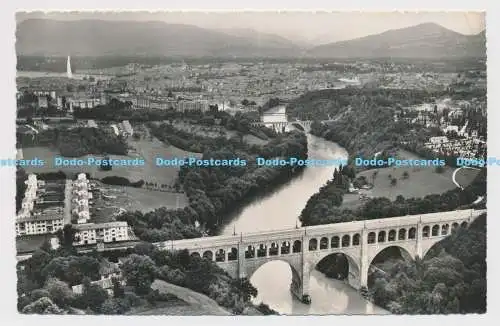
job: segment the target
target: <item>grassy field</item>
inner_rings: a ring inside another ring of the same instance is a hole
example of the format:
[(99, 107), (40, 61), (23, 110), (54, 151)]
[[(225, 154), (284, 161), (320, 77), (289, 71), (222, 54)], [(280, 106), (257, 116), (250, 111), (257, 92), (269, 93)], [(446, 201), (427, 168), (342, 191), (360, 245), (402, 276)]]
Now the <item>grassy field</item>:
[[(452, 178), (455, 168), (445, 167), (443, 173), (439, 173), (435, 172), (435, 167), (389, 167), (385, 168), (377, 169), (378, 173), (373, 183), (374, 187), (369, 190), (360, 190), (360, 194), (365, 194), (369, 197), (385, 197), (394, 201), (399, 194), (406, 198), (417, 197), (424, 197), (430, 194), (440, 194), (456, 188)], [(457, 173), (456, 178), (458, 183), (464, 187), (471, 183), (479, 171), (470, 169), (460, 169)], [(354, 208), (360, 206), (364, 201), (359, 199), (359, 194), (346, 194), (343, 201), (342, 208)], [(421, 159), (417, 155), (404, 151), (400, 151), (397, 155), (407, 159)], [(358, 176), (365, 176), (369, 182), (372, 182), (372, 177), (374, 170), (369, 170), (358, 173)], [(397, 178), (397, 183), (393, 187), (391, 184), (391, 178)], [(406, 171), (409, 175), (408, 179), (403, 178), (403, 174)]]
[[(187, 152), (173, 146), (168, 146), (154, 137), (151, 141), (148, 136), (136, 141), (130, 137), (128, 141), (131, 148), (127, 156), (110, 155), (111, 159), (123, 159), (144, 158), (146, 162), (145, 166), (116, 167), (109, 171), (103, 171), (96, 166), (72, 167), (54, 167), (52, 162), (55, 156), (59, 156), (59, 151), (45, 147), (23, 148), (24, 159), (30, 159), (36, 157), (46, 161), (46, 166), (40, 168), (32, 167), (26, 168), (27, 172), (37, 173), (42, 172), (56, 172), (60, 170), (66, 172), (75, 173), (88, 172), (92, 177), (100, 179), (109, 176), (127, 177), (131, 182), (141, 180), (163, 184), (173, 185), (178, 175), (179, 167), (155, 167), (155, 157), (169, 158), (180, 157), (201, 157), (202, 154)], [(137, 210), (145, 212), (161, 207), (165, 207), (173, 209), (185, 207), (188, 203), (187, 197), (183, 194), (145, 190), (147, 189), (140, 188), (113, 186), (98, 183), (104, 194), (117, 197), (110, 200), (106, 200), (102, 198), (96, 199), (91, 212), (95, 222), (106, 222), (115, 220), (115, 216), (122, 208), (128, 211), (133, 211)]]
[(16, 237), (16, 248), (18, 253), (29, 252), (30, 252), (39, 248), (43, 244), (45, 240), (51, 240), (49, 239), (55, 235), (52, 234), (45, 234), (41, 235), (33, 235)]
[[(94, 178), (102, 178), (108, 176), (118, 176), (128, 178), (132, 183), (141, 179), (147, 182), (155, 182), (165, 184), (172, 184), (178, 175), (179, 167), (157, 167), (155, 164), (155, 157), (169, 158), (180, 157), (201, 157), (201, 154), (184, 151), (173, 146), (167, 146), (154, 137), (152, 141), (143, 139), (138, 141), (130, 139), (129, 143), (132, 148), (127, 156), (115, 155), (110, 155), (110, 159), (127, 159), (144, 158), (146, 162), (144, 166), (115, 167), (110, 171), (103, 171), (98, 166), (66, 167), (55, 167), (53, 163), (54, 157), (60, 155), (58, 151), (52, 148), (42, 147), (23, 148), (23, 154), (25, 159), (39, 158), (45, 161), (45, 167), (30, 167), (26, 168), (27, 172), (33, 173), (42, 172), (56, 172), (60, 170), (72, 173), (89, 172)], [(83, 156), (78, 159), (85, 159), (89, 156)]]
[(165, 207), (171, 209), (182, 208), (188, 205), (187, 197), (182, 193), (172, 193), (146, 190), (141, 188), (126, 187), (107, 185), (100, 183), (101, 193), (111, 198), (108, 199), (103, 197), (96, 199), (92, 207), (91, 215), (95, 222), (101, 223), (114, 221), (116, 215), (120, 212), (120, 208), (129, 211), (134, 211), (138, 210), (144, 213), (161, 207)]
[(162, 293), (170, 293), (181, 299), (177, 302), (159, 303), (157, 307), (151, 308), (144, 308), (134, 309), (127, 313), (127, 315), (180, 315), (189, 316), (212, 315), (230, 315), (232, 314), (219, 306), (215, 301), (204, 295), (196, 292), (189, 289), (177, 286), (157, 279), (152, 285), (152, 289), (157, 289)]

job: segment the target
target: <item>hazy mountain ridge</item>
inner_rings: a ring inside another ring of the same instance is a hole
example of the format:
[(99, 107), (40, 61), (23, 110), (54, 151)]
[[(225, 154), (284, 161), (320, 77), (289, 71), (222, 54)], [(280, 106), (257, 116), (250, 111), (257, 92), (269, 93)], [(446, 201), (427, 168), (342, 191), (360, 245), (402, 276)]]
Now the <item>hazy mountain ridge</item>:
[(330, 57), (334, 58), (355, 57), (400, 57), (429, 58), (434, 57), (438, 58), (447, 57), (482, 57), (486, 56), (486, 39), (484, 31), (476, 35), (465, 35), (455, 32), (433, 23), (427, 23), (400, 29), (390, 30), (379, 34), (371, 35), (356, 39), (331, 43), (318, 46), (313, 48), (308, 51), (308, 56), (319, 57)]
[(331, 43), (314, 47), (307, 50), (288, 39), (274, 34), (261, 33), (251, 29), (227, 29), (211, 30), (191, 25), (173, 24), (155, 21), (146, 22), (132, 21), (81, 20), (75, 21), (61, 21), (45, 19), (29, 19), (18, 23), (16, 34), (16, 50), (19, 55), (34, 55), (65, 56), (69, 54), (79, 56), (130, 55), (161, 56), (182, 56), (201, 57), (206, 56), (237, 57), (316, 57), (320, 58), (377, 57), (412, 57), (416, 58), (469, 57), (484, 57), (486, 53), (486, 37), (484, 31), (476, 35), (463, 35), (432, 23), (422, 24), (406, 28), (389, 31), (352, 40)]
[(18, 26), (16, 33), (16, 50), (19, 55), (65, 55), (69, 54), (87, 56), (118, 55), (175, 55), (198, 56), (224, 55), (229, 56), (289, 56), (297, 52), (298, 48), (291, 43), (287, 46), (277, 46), (265, 38), (257, 40), (252, 38), (232, 35), (191, 25), (173, 24), (158, 22), (114, 21), (94, 20), (62, 21), (36, 19), (32, 19), (21, 22)]

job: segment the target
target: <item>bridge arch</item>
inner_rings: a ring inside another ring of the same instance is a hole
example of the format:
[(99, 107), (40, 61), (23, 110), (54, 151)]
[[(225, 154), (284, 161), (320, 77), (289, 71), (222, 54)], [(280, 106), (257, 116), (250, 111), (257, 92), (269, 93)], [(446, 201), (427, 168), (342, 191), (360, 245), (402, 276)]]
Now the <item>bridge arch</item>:
[(448, 222), (443, 222), (432, 225), (431, 234), (427, 237), (425, 237), (422, 248), (422, 259), (426, 258), (427, 254), (435, 249), (439, 244), (443, 240), (453, 232), (455, 232), (459, 229), (466, 228), (468, 227), (468, 221), (464, 221), (460, 222), (455, 222), (450, 225)]
[(401, 243), (395, 242), (397, 243), (391, 242), (387, 242), (380, 246), (375, 246), (368, 249), (368, 266), (371, 266), (376, 259), (382, 254), (387, 252), (391, 250), (395, 251), (396, 248), (401, 257), (407, 261), (410, 261), (414, 259), (415, 245), (414, 243), (400, 242)]
[(252, 277), (262, 268), (266, 265), (271, 263), (282, 262), (286, 263), (289, 267), (291, 272), (291, 281), (290, 288), (292, 292), (297, 293), (302, 293), (303, 280), (301, 270), (302, 272), (302, 266), (300, 260), (289, 259), (279, 256), (277, 256), (270, 260), (267, 259), (265, 260), (260, 259), (254, 260), (245, 265), (246, 276), (249, 281), (252, 282)]
[(293, 242), (292, 253), (300, 253), (302, 250), (302, 241), (300, 240), (296, 240)]
[(213, 252), (211, 250), (207, 250), (203, 252), (203, 258), (205, 258), (209, 260), (213, 260)]
[(226, 259), (226, 251), (223, 249), (218, 249), (216, 252), (215, 257), (215, 261), (218, 262), (224, 262)]
[(368, 263), (366, 272), (367, 274), (367, 286), (369, 287), (371, 284), (373, 279), (371, 278), (373, 271), (378, 271), (383, 273), (385, 272), (374, 265), (376, 264), (398, 256), (404, 260), (408, 262), (415, 260), (413, 255), (414, 249), (410, 246), (409, 246), (404, 243), (392, 243), (388, 242), (387, 245), (383, 246), (372, 252), (370, 254), (368, 258)]
[(347, 250), (336, 250), (332, 252), (327, 252), (317, 255), (317, 254), (309, 261), (306, 275), (304, 275), (304, 281), (309, 280), (311, 272), (317, 268), (321, 264), (330, 264), (329, 260), (335, 260), (334, 256), (335, 257), (344, 257), (347, 262), (347, 273), (346, 277), (350, 285), (355, 288), (359, 288), (360, 282), (360, 277), (361, 273), (359, 261), (359, 257), (357, 257)]

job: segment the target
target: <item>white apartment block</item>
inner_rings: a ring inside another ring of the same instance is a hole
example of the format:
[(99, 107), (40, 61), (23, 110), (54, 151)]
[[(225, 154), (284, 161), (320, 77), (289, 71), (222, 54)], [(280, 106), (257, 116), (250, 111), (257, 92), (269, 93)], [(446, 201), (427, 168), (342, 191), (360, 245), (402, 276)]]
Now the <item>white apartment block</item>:
[(86, 179), (86, 174), (82, 173), (78, 175), (77, 180), (73, 182), (72, 193), (72, 198), (71, 202), (72, 208), (71, 212), (73, 216), (77, 218), (77, 224), (83, 224), (87, 223), (90, 218), (89, 205), (89, 199), (92, 199), (92, 193), (88, 191), (89, 185), (89, 180)]
[(177, 111), (182, 112), (191, 111), (195, 111), (195, 110), (199, 111), (204, 112), (208, 111), (209, 107), (209, 104), (207, 100), (198, 100), (190, 101), (186, 100), (182, 100), (177, 103)]
[(72, 108), (77, 107), (83, 109), (91, 109), (101, 104), (101, 99), (99, 98), (82, 98), (80, 99), (71, 99), (70, 102)]
[(49, 216), (18, 218), (16, 221), (16, 236), (27, 235), (38, 235), (42, 234), (53, 233), (64, 227), (64, 222), (62, 214), (57, 214), (53, 216)]
[(112, 222), (96, 224), (92, 223), (81, 224), (73, 225), (76, 230), (75, 239), (74, 245), (79, 245), (94, 244), (101, 240), (106, 243), (121, 241), (125, 241), (129, 240), (128, 230), (128, 226), (127, 222), (121, 221), (117, 222)]

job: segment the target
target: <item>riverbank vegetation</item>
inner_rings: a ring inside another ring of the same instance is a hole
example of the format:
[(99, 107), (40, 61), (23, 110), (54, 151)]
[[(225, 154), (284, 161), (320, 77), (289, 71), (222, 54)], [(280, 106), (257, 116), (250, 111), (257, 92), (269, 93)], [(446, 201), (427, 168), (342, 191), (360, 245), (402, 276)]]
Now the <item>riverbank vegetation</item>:
[[(379, 197), (367, 199), (365, 203), (355, 210), (338, 208), (342, 202), (342, 197), (347, 191), (348, 178), (340, 172), (339, 181), (331, 180), (309, 199), (300, 216), (300, 220), (304, 226), (317, 225), (352, 221), (357, 220), (375, 219), (407, 215), (421, 214), (453, 210), (468, 207), (479, 197), (486, 196), (486, 169), (482, 169), (470, 185), (463, 190), (456, 188), (441, 194), (431, 194), (421, 198), (406, 198), (399, 196), (393, 201), (383, 197)], [(485, 205), (483, 201), (480, 205)]]
[[(155, 290), (151, 288), (155, 278), (188, 288), (212, 298), (220, 305), (237, 314), (244, 313), (246, 307), (251, 306), (250, 299), (257, 295), (257, 290), (246, 280), (234, 280), (211, 260), (190, 256), (187, 251), (169, 252), (155, 248), (151, 243), (141, 243), (129, 250), (101, 253), (94, 252), (86, 255), (77, 254), (70, 245), (54, 250), (46, 243), (25, 262), (18, 263), (18, 310), (23, 313), (56, 314), (72, 313), (77, 310), (92, 314), (122, 314), (135, 307), (151, 307), (159, 303), (169, 303), (178, 304), (181, 300), (168, 292)], [(119, 270), (112, 282), (108, 292), (101, 286), (102, 282), (97, 282), (105, 271), (113, 268)], [(80, 294), (74, 292), (71, 287), (82, 283), (82, 290)]]
[[(452, 153), (441, 153), (437, 154), (427, 149), (424, 145), (431, 137), (444, 135), (438, 127), (428, 127), (421, 124), (410, 124), (404, 119), (395, 119), (394, 116), (404, 108), (425, 103), (433, 103), (439, 98), (461, 99), (470, 100), (474, 98), (485, 100), (485, 90), (480, 90), (473, 89), (466, 92), (451, 88), (447, 90), (430, 92), (426, 90), (363, 88), (346, 88), (344, 89), (331, 89), (307, 93), (297, 99), (287, 107), (287, 114), (292, 117), (306, 120), (317, 120), (311, 126), (311, 133), (337, 143), (346, 148), (352, 157), (372, 158), (378, 153), (378, 158), (395, 156), (399, 148), (407, 149), (427, 159), (441, 158), (445, 160), (447, 165), (455, 166), (457, 155)], [(470, 110), (455, 123), (463, 126), (467, 120), (469, 127), (473, 125), (478, 128), (481, 136), (486, 137), (486, 118), (477, 111)], [(330, 116), (335, 120), (325, 124), (319, 123), (320, 120), (330, 120)], [(409, 111), (409, 114), (418, 114), (414, 111)]]
[[(425, 257), (411, 262), (388, 260), (381, 265), (385, 273), (375, 272), (369, 290), (362, 291), (378, 305), (394, 313), (403, 314), (484, 313), (486, 309), (486, 216), (481, 216), (469, 229), (459, 230), (436, 245)], [(429, 159), (442, 158), (453, 167), (455, 156), (437, 155), (424, 148), (422, 144), (431, 136), (437, 136), (432, 129), (409, 125), (403, 121), (394, 121), (395, 108), (429, 102), (432, 98), (451, 94), (432, 94), (424, 92), (403, 90), (348, 90), (316, 92), (306, 95), (291, 106), (293, 114), (312, 115), (323, 120), (328, 114), (335, 116), (337, 120), (328, 125), (316, 122), (311, 125), (311, 133), (343, 145), (355, 157), (384, 159), (390, 156), (397, 156), (401, 149), (406, 149)], [(340, 209), (344, 196), (352, 185), (358, 188), (371, 185), (378, 176), (376, 170), (371, 177), (366, 174), (348, 177), (344, 168), (335, 173), (335, 177), (310, 198), (300, 217), (304, 226), (430, 213), (475, 207), (486, 208), (486, 169), (481, 169), (472, 182), (463, 189), (457, 188), (438, 194), (429, 194), (419, 198), (398, 196), (393, 200), (384, 197), (364, 198), (364, 202), (355, 209)], [(348, 266), (345, 256), (333, 255), (318, 265), (318, 269), (330, 277), (344, 279), (348, 274)], [(385, 181), (393, 187), (400, 181), (416, 182), (410, 172), (394, 182), (395, 176), (392, 172)], [(377, 194), (376, 188), (370, 192)]]
[(368, 293), (369, 297), (378, 305), (396, 314), (446, 314), (469, 313), (486, 313), (486, 307), (486, 213), (474, 221), (468, 229), (458, 229), (434, 247), (426, 256), (424, 260), (418, 258), (413, 261), (405, 261), (389, 262), (383, 266), (384, 273), (377, 273), (373, 284)]
[(133, 228), (136, 235), (143, 240), (152, 242), (201, 236), (202, 231), (198, 225), (209, 231), (213, 231), (228, 220), (230, 212), (237, 208), (250, 198), (270, 190), (288, 180), (301, 170), (288, 167), (261, 167), (249, 162), (254, 162), (257, 156), (267, 159), (277, 157), (296, 157), (300, 159), (307, 159), (307, 140), (305, 135), (299, 132), (293, 132), (281, 135), (270, 142), (264, 147), (254, 145), (250, 146), (244, 142), (232, 139), (200, 139), (172, 129), (158, 127), (152, 131), (162, 140), (181, 139), (192, 146), (196, 146), (204, 151), (202, 159), (232, 159), (239, 158), (248, 162), (246, 166), (222, 167), (182, 167), (179, 173), (179, 180), (189, 200), (189, 206), (181, 210), (171, 211), (164, 209), (159, 209), (145, 214), (138, 212), (129, 212), (122, 215), (118, 218), (127, 221)]
[(111, 129), (108, 130), (95, 128), (78, 127), (71, 129), (60, 128), (45, 130), (41, 130), (36, 134), (17, 134), (17, 148), (22, 148), (42, 146), (44, 147), (57, 148), (61, 156), (70, 157), (77, 157), (89, 154), (103, 154), (126, 155), (128, 151), (128, 147), (126, 141), (121, 137), (114, 135)]

